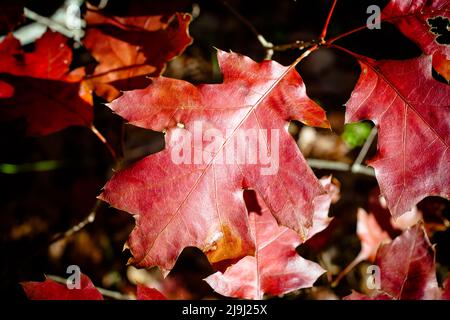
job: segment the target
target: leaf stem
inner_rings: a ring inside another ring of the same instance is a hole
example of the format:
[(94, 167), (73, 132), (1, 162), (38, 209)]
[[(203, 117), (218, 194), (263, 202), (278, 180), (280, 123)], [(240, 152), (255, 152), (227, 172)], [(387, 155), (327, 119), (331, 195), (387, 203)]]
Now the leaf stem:
[(355, 58), (361, 61), (367, 61), (368, 59), (367, 57), (360, 55), (350, 50), (345, 48), (338, 45), (335, 45), (333, 44), (328, 47), (335, 48), (344, 52), (345, 52)]
[(338, 0), (333, 0), (333, 3), (331, 7), (326, 20), (324, 26), (320, 35), (320, 41), (322, 44), (325, 43), (325, 39), (330, 21), (334, 11), (337, 1)]
[(342, 279), (345, 276), (356, 266), (361, 262), (365, 260), (361, 257), (363, 256), (358, 255), (353, 261), (342, 270), (341, 271), (336, 278), (331, 284), (332, 289), (333, 288), (337, 287), (339, 283)]
[(358, 32), (367, 28), (367, 26), (365, 25), (351, 30), (326, 41), (327, 44), (331, 44), (336, 41), (340, 39), (348, 36), (354, 33)]
[(114, 149), (109, 143), (104, 136), (100, 133), (96, 127), (92, 124), (90, 128), (91, 130), (102, 143), (106, 146), (109, 151), (111, 155), (114, 159), (117, 159), (117, 157), (116, 153)]

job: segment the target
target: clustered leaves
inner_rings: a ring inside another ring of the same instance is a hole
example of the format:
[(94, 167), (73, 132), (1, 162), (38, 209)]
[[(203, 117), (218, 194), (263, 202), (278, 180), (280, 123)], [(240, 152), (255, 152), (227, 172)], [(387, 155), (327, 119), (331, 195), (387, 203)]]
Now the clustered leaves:
[[(74, 125), (93, 128), (93, 95), (108, 101), (107, 106), (131, 125), (164, 133), (165, 149), (114, 173), (98, 197), (110, 205), (133, 215), (136, 224), (126, 244), (132, 255), (129, 263), (142, 268), (159, 267), (165, 275), (170, 273), (183, 249), (193, 246), (202, 250), (216, 271), (204, 280), (216, 291), (225, 296), (249, 299), (261, 299), (266, 295), (274, 296), (309, 287), (326, 271), (319, 264), (302, 258), (296, 251), (297, 247), (326, 228), (330, 222), (327, 211), (340, 190), (330, 177), (317, 179), (286, 128), (289, 121), (296, 120), (308, 126), (331, 128), (324, 110), (306, 94), (305, 84), (295, 67), (303, 58), (321, 47), (333, 47), (348, 53), (358, 61), (361, 73), (346, 107), (346, 123), (371, 120), (378, 129), (378, 149), (376, 157), (370, 161), (389, 211), (395, 220), (414, 209), (418, 202), (431, 195), (450, 199), (450, 85), (433, 77), (433, 69), (449, 81), (449, 50), (442, 24), (448, 23), (450, 6), (448, 0), (391, 0), (382, 12), (381, 20), (394, 25), (421, 48), (422, 56), (406, 60), (376, 60), (350, 51), (336, 44), (340, 36), (309, 47), (302, 56), (288, 67), (271, 60), (256, 62), (244, 55), (217, 50), (217, 58), (223, 78), (222, 83), (194, 85), (185, 81), (161, 76), (167, 62), (182, 53), (192, 41), (188, 29), (191, 17), (188, 13), (171, 11), (144, 15), (118, 16), (88, 4), (85, 13), (86, 33), (81, 43), (96, 61), (95, 67), (71, 69), (72, 53), (69, 40), (57, 32), (48, 31), (36, 41), (32, 50), (25, 50), (10, 32), (0, 44), (0, 114), (3, 120), (25, 119), (27, 135), (46, 135)], [(358, 216), (357, 234), (361, 241), (361, 252), (336, 281), (361, 261), (370, 260), (381, 269), (381, 286), (370, 295), (354, 292), (345, 299), (449, 299), (449, 279), (439, 287), (436, 277), (435, 251), (421, 222), (402, 227), (403, 232), (395, 238), (377, 222), (375, 216), (360, 209)], [(263, 175), (263, 165), (241, 163), (235, 154), (227, 164), (221, 161), (222, 152), (233, 140), (240, 129), (256, 128), (262, 132), (263, 145), (249, 147), (248, 154), (257, 154), (262, 147), (270, 164), (277, 162), (279, 169), (274, 175)], [(104, 299), (88, 278), (83, 274), (80, 289), (72, 290), (49, 279), (42, 283), (27, 282), (22, 285), (29, 299)], [(204, 162), (175, 164), (171, 158), (181, 140), (194, 151), (200, 147), (194, 131), (198, 126), (219, 131), (223, 137), (212, 150), (200, 143), (201, 152), (209, 154)], [(153, 289), (137, 286), (137, 299), (163, 299), (163, 295)], [(279, 159), (275, 159), (269, 133), (279, 131)], [(13, 29), (17, 21), (1, 18), (1, 28)], [(7, 9), (16, 12), (17, 8), (9, 3)]]

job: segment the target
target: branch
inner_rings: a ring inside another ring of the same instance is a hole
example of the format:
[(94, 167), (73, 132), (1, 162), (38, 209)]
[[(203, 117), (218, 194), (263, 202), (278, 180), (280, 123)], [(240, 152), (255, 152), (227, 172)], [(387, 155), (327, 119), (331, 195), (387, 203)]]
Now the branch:
[(104, 203), (104, 202), (98, 199), (95, 204), (89, 215), (84, 219), (76, 225), (72, 227), (64, 232), (58, 233), (53, 236), (48, 244), (49, 245), (50, 245), (62, 239), (65, 239), (80, 231), (81, 230), (89, 224), (93, 223), (95, 221), (96, 215), (98, 211)]
[(371, 177), (375, 176), (374, 171), (371, 167), (363, 166), (365, 165), (354, 166), (346, 163), (335, 161), (326, 160), (318, 159), (311, 159), (311, 158), (307, 160), (308, 165), (312, 168), (338, 171), (349, 172), (356, 174), (363, 174)]
[[(22, 33), (23, 43), (29, 43), (33, 42), (37, 38), (35, 34), (31, 32), (32, 28), (36, 28), (36, 24), (44, 26), (49, 28), (60, 33), (69, 38), (71, 38), (78, 42), (79, 42), (83, 35), (84, 35), (84, 31), (80, 28), (81, 29), (69, 29), (61, 22), (66, 20), (66, 10), (62, 8), (58, 9), (52, 17), (48, 18), (49, 17), (42, 16), (35, 12), (27, 8), (24, 8), (24, 16), (27, 18), (36, 22), (37, 23), (30, 26), (26, 26), (18, 30), (17, 33)], [(66, 1), (66, 6), (69, 2), (71, 1)]]
[(275, 45), (271, 48), (275, 51), (285, 51), (291, 49), (297, 49), (301, 50), (312, 47), (313, 45), (317, 44), (317, 40), (306, 41), (300, 40), (298, 40), (292, 43), (277, 45)]
[(221, 0), (222, 5), (231, 13), (242, 23), (247, 26), (250, 31), (254, 34), (261, 45), (265, 50), (266, 51), (266, 55), (265, 59), (271, 59), (271, 58), (273, 54), (273, 44), (265, 39), (264, 37), (249, 20), (244, 17), (225, 0)]
[[(95, 288), (103, 295), (103, 296), (117, 300), (135, 300), (135, 298), (133, 295), (129, 295), (123, 294), (119, 292), (113, 291), (106, 289), (98, 287)], [(66, 279), (56, 275), (46, 275), (48, 278), (58, 283), (66, 285), (67, 284), (67, 280)]]
[(361, 150), (352, 166), (352, 171), (355, 170), (359, 170), (359, 168), (363, 167), (365, 167), (361, 165), (368, 152), (373, 141), (377, 134), (377, 128), (373, 127)]
[(313, 168), (320, 169), (324, 169), (340, 171), (348, 171), (357, 174), (364, 174), (370, 176), (375, 176), (373, 168), (361, 164), (362, 163), (368, 152), (377, 134), (377, 128), (373, 127), (369, 135), (364, 144), (357, 157), (352, 165), (346, 163), (326, 160), (316, 159), (307, 159), (308, 164)]
[(298, 49), (300, 50), (309, 49), (316, 45), (318, 41), (314, 40), (308, 41), (300, 40), (290, 43), (286, 44), (276, 45), (266, 40), (264, 37), (248, 19), (243, 16), (235, 9), (225, 0), (221, 0), (222, 5), (228, 10), (242, 23), (247, 26), (250, 31), (254, 34), (261, 45), (266, 52), (265, 59), (271, 59), (275, 51), (284, 51), (292, 49)]

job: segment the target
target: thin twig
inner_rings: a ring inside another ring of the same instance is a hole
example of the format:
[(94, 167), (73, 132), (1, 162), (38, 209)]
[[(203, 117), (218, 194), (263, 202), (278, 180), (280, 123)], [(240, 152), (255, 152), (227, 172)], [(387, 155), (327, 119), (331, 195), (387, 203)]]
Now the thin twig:
[(317, 40), (306, 41), (302, 40), (298, 40), (292, 43), (276, 45), (266, 40), (264, 36), (260, 33), (252, 23), (235, 9), (225, 0), (219, 1), (240, 21), (249, 28), (250, 31), (254, 34), (261, 45), (265, 49), (266, 53), (265, 59), (271, 59), (275, 51), (284, 51), (292, 49), (297, 49), (301, 50), (308, 49), (312, 47), (317, 44)]
[(297, 49), (302, 50), (311, 47), (317, 43), (317, 41), (316, 40), (306, 41), (300, 40), (298, 40), (292, 43), (278, 45), (274, 45), (272, 49), (275, 51), (284, 51), (292, 49)]
[(360, 151), (355, 161), (352, 166), (352, 171), (358, 171), (362, 166), (363, 168), (362, 163), (368, 152), (377, 134), (377, 128), (373, 127), (361, 150)]
[(345, 163), (333, 161), (317, 159), (308, 159), (307, 161), (310, 166), (317, 169), (324, 169), (340, 171), (349, 171), (356, 174), (361, 173), (370, 176), (376, 176), (373, 168), (362, 165), (362, 163), (368, 152), (377, 134), (377, 128), (373, 127), (369, 135), (359, 153), (357, 157), (352, 165)]
[(362, 165), (355, 167), (349, 164), (337, 161), (326, 160), (320, 159), (315, 159), (309, 158), (311, 159), (307, 159), (307, 163), (311, 168), (329, 170), (338, 171), (349, 172), (357, 174), (363, 174), (369, 176), (375, 176), (374, 171), (371, 167), (364, 166)]
[(302, 55), (297, 58), (292, 65), (293, 66), (295, 67), (298, 63), (308, 56), (313, 52), (319, 48), (319, 45), (316, 44), (309, 48), (305, 51), (302, 54)]
[(109, 143), (106, 138), (102, 135), (94, 125), (91, 125), (90, 129), (102, 143), (106, 146), (110, 153), (113, 158), (116, 159), (117, 157), (116, 153), (114, 149)]
[(321, 43), (325, 43), (325, 39), (330, 21), (334, 11), (337, 1), (338, 0), (333, 0), (333, 3), (328, 14), (327, 18), (321, 33), (320, 38)]
[(95, 204), (89, 215), (84, 219), (80, 222), (74, 226), (73, 226), (64, 232), (58, 233), (53, 236), (50, 240), (49, 246), (50, 245), (62, 239), (65, 239), (69, 237), (78, 232), (88, 225), (94, 222), (98, 211), (104, 203), (103, 201), (98, 199)]
[(331, 44), (340, 39), (348, 36), (354, 33), (358, 32), (367, 28), (367, 26), (365, 25), (351, 30), (335, 37), (331, 39), (326, 42), (327, 44)]
[[(97, 290), (105, 297), (106, 297), (117, 300), (135, 300), (135, 297), (132, 295), (128, 295), (118, 292), (106, 289), (100, 287), (96, 287)], [(46, 275), (46, 277), (52, 280), (61, 284), (67, 285), (67, 281), (65, 278), (55, 275)]]
[(274, 52), (273, 49), (273, 44), (265, 39), (264, 37), (249, 20), (242, 15), (235, 9), (225, 0), (221, 0), (222, 5), (231, 13), (242, 23), (247, 26), (250, 31), (254, 34), (261, 45), (266, 51), (266, 55), (265, 59), (271, 59), (272, 56)]
[(357, 256), (357, 258), (355, 259), (341, 271), (331, 284), (332, 289), (333, 288), (337, 287), (340, 282), (344, 276), (345, 276), (356, 266), (361, 262), (364, 261), (363, 257), (361, 256)]

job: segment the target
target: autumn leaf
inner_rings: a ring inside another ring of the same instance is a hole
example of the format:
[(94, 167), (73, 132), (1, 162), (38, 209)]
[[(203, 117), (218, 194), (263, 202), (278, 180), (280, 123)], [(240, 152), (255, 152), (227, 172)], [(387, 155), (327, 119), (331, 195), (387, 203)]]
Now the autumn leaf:
[(327, 228), (333, 219), (328, 216), (330, 205), (336, 203), (340, 198), (340, 184), (338, 180), (333, 178), (331, 175), (326, 177), (323, 177), (319, 180), (326, 193), (319, 196), (315, 199), (314, 204), (314, 211), (313, 222), (312, 226), (307, 235), (305, 241), (309, 240)]
[(448, 151), (450, 140), (450, 108), (450, 86), (432, 79), (431, 70), (431, 56), (422, 56), (414, 59), (398, 61), (376, 61), (363, 57), (359, 57), (361, 73), (355, 88), (346, 106), (346, 122), (354, 122), (366, 119), (373, 120), (379, 129), (378, 140), (378, 155), (368, 163), (374, 168), (381, 191), (394, 218), (412, 209), (414, 205), (427, 196), (434, 195), (450, 198), (450, 155)]
[(27, 134), (32, 135), (44, 135), (52, 133), (73, 125), (90, 126), (93, 118), (92, 103), (92, 96), (81, 81), (85, 75), (80, 68), (69, 73), (69, 68), (72, 58), (72, 53), (67, 44), (67, 39), (57, 33), (47, 31), (41, 38), (36, 41), (34, 52), (25, 52), (21, 47), (19, 41), (10, 34), (0, 44), (0, 116), (5, 120), (11, 120), (19, 118), (25, 118), (27, 123)]
[(448, 81), (450, 81), (449, 71), (450, 67), (450, 58), (448, 45), (450, 44), (448, 34), (450, 14), (450, 1), (446, 0), (391, 0), (383, 10), (380, 18), (393, 24), (407, 37), (416, 43), (426, 55), (433, 55), (432, 64), (435, 70), (443, 76)]
[(425, 54), (430, 55), (437, 51), (442, 51), (447, 50), (446, 45), (437, 39), (440, 35), (440, 29), (436, 27), (435, 22), (442, 19), (445, 26), (445, 19), (450, 17), (450, 0), (391, 0), (383, 10), (381, 14), (381, 19), (388, 21), (393, 24), (407, 37), (416, 43), (422, 49)]
[(390, 238), (388, 234), (379, 226), (374, 216), (364, 211), (363, 209), (359, 208), (357, 215), (357, 235), (361, 242), (361, 250), (356, 260), (362, 261), (365, 260), (374, 261), (378, 247), (384, 242), (389, 242)]
[(109, 15), (89, 5), (85, 18), (87, 23), (86, 36), (82, 42), (98, 62), (94, 72), (90, 77), (90, 83), (95, 89), (97, 94), (110, 101), (119, 95), (119, 90), (127, 90), (146, 87), (149, 83), (146, 76), (157, 76), (164, 70), (166, 62), (182, 53), (192, 40), (188, 32), (188, 27), (192, 17), (188, 14), (180, 13), (159, 15), (120, 17)]
[[(48, 278), (43, 282), (22, 282), (21, 285), (29, 300), (102, 300), (104, 299), (100, 291), (95, 287), (90, 279), (86, 275), (82, 274), (80, 276), (80, 288), (69, 288), (66, 284), (62, 284)], [(138, 283), (136, 292), (137, 300), (166, 300), (166, 297), (156, 289), (147, 287)]]
[(378, 154), (369, 164), (374, 167), (381, 191), (394, 218), (412, 209), (420, 200), (430, 195), (435, 195), (450, 198), (450, 171), (449, 167), (450, 157), (448, 152), (450, 127), (449, 121), (450, 87), (434, 80), (431, 72), (433, 59), (435, 69), (445, 77), (449, 65), (442, 55), (448, 53), (448, 47), (437, 40), (435, 27), (432, 21), (438, 17), (449, 17), (449, 0), (424, 1), (426, 0), (410, 1), (391, 0), (382, 13), (381, 18), (394, 24), (408, 37), (417, 43), (426, 55), (413, 59), (401, 61), (375, 61), (357, 55), (362, 71), (360, 77), (353, 93), (347, 104), (346, 121), (353, 122), (368, 119), (374, 121), (379, 128)]
[(80, 280), (80, 289), (75, 288), (69, 289), (67, 285), (58, 283), (53, 280), (48, 278), (43, 282), (22, 282), (21, 284), (29, 300), (103, 300), (102, 294), (97, 290), (89, 278), (85, 275), (81, 273)]
[[(218, 51), (218, 59), (223, 75), (223, 83), (196, 86), (184, 81), (161, 77), (154, 78), (150, 87), (125, 93), (109, 105), (112, 110), (134, 125), (153, 130), (165, 132), (166, 149), (161, 152), (147, 157), (128, 168), (116, 173), (105, 186), (100, 198), (118, 209), (131, 213), (136, 218), (136, 225), (127, 243), (133, 256), (130, 261), (140, 267), (158, 266), (166, 272), (171, 269), (184, 247), (193, 246), (200, 248), (213, 264), (254, 254), (255, 246), (243, 197), (243, 189), (251, 188), (258, 192), (279, 223), (294, 230), (305, 239), (313, 221), (314, 199), (325, 192), (287, 131), (287, 120), (296, 119), (310, 125), (329, 127), (324, 111), (306, 96), (304, 83), (293, 67), (284, 67), (273, 61), (255, 62), (246, 56)], [(249, 129), (260, 142), (250, 144), (245, 136)], [(250, 155), (259, 155), (259, 160), (252, 163)], [(189, 152), (195, 159), (189, 158)], [(179, 163), (181, 154), (184, 158)]]
[(156, 289), (147, 287), (143, 285), (138, 284), (137, 287), (137, 300), (166, 300), (167, 298), (160, 292)]
[[(249, 212), (250, 227), (256, 243), (256, 251), (254, 256), (246, 256), (228, 268), (224, 273), (217, 272), (204, 279), (215, 291), (225, 296), (248, 299), (262, 299), (264, 294), (279, 295), (303, 288), (312, 287), (314, 282), (325, 272), (318, 264), (304, 259), (296, 253), (296, 247), (303, 242), (299, 235), (291, 229), (279, 226), (269, 209), (261, 198), (253, 191), (246, 191), (244, 194)], [(308, 234), (309, 238), (321, 231), (329, 224), (328, 212), (333, 196), (331, 192), (316, 198), (313, 230)], [(319, 180), (325, 188), (329, 190), (333, 189), (330, 177)]]
[[(365, 299), (376, 300), (388, 298), (398, 300), (417, 300), (436, 299), (440, 297), (440, 290), (436, 279), (435, 260), (435, 252), (434, 248), (431, 244), (422, 225), (418, 224), (404, 232), (390, 243), (381, 246), (377, 253), (375, 263), (380, 269), (380, 277), (381, 281), (379, 290), (375, 290), (370, 296), (366, 296)], [(365, 298), (362, 294), (355, 292), (345, 298), (351, 300)]]

